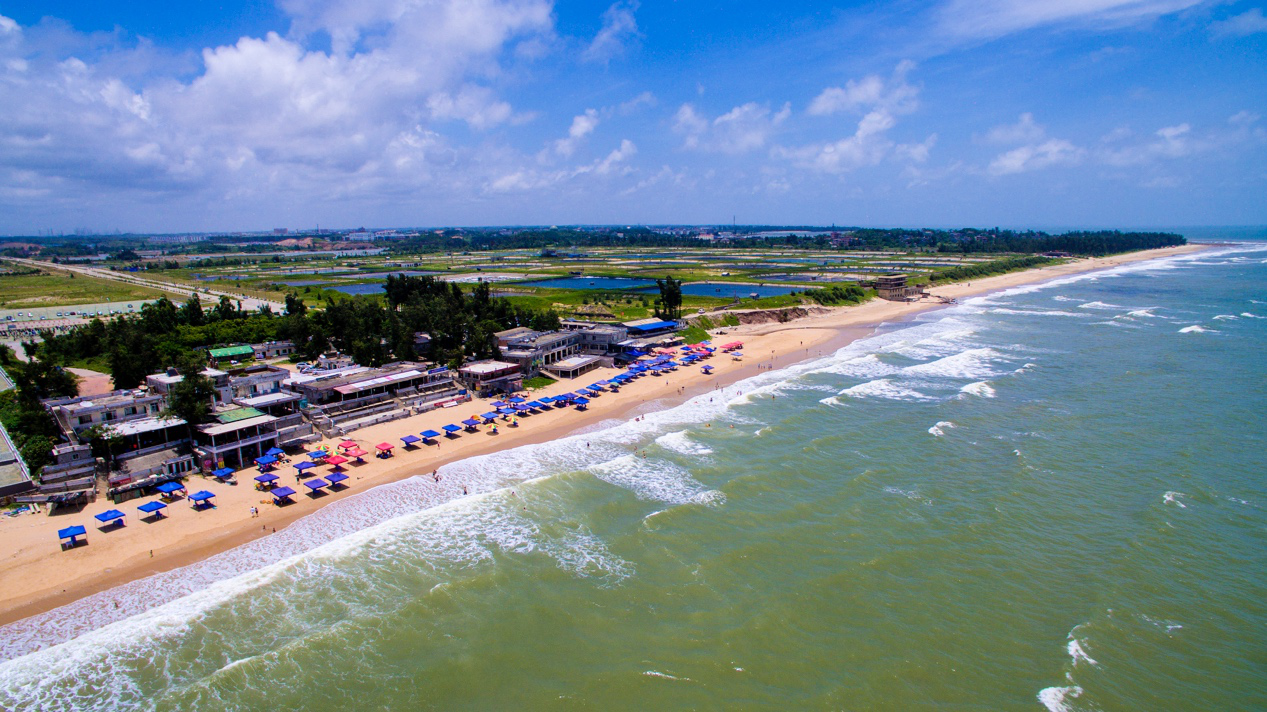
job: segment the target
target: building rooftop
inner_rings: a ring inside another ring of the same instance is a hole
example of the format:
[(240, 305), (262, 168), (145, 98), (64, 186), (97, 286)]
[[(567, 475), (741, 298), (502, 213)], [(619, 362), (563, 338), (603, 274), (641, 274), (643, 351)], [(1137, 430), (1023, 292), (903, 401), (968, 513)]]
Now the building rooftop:
[(231, 358), (241, 356), (253, 356), (254, 352), (253, 347), (249, 345), (236, 346), (208, 349), (208, 354), (213, 358)]
[(486, 361), (471, 364), (464, 366), (459, 370), (463, 373), (474, 375), (482, 375), (494, 373), (506, 370), (514, 370), (519, 368), (518, 364), (510, 363), (499, 361)]
[(174, 417), (165, 418), (161, 417), (146, 417), (133, 420), (109, 424), (111, 430), (121, 436), (130, 436), (186, 424), (183, 419)]
[(266, 424), (277, 420), (275, 416), (261, 414), (255, 417), (248, 418), (225, 423), (199, 426), (199, 430), (205, 434), (213, 436), (224, 434), (247, 428)]
[(214, 414), (214, 417), (221, 423), (225, 424), (265, 415), (260, 411), (249, 406), (232, 408), (220, 411)]

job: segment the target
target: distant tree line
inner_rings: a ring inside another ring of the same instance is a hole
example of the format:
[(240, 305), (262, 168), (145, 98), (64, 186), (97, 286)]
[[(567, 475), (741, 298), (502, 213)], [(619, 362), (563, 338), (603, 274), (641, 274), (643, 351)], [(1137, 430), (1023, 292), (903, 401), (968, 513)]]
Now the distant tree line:
[(804, 291), (804, 296), (822, 305), (847, 305), (858, 304), (868, 300), (870, 296), (866, 290), (859, 285), (833, 285), (823, 288), (809, 289)]
[(932, 273), (929, 277), (930, 282), (944, 282), (959, 281), (984, 277), (1041, 266), (1050, 263), (1056, 262), (1056, 258), (1050, 258), (1037, 255), (1020, 257), (1009, 257), (972, 264), (968, 264)]

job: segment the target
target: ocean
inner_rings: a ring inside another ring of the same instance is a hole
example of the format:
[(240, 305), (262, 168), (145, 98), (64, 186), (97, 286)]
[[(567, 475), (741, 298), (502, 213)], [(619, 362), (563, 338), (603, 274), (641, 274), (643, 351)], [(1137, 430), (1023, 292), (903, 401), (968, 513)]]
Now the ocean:
[(1267, 360), (1267, 243), (1259, 238), (1195, 255), (1151, 261), (976, 298), (883, 329), (829, 356), (768, 373), (642, 418), (443, 467), (443, 488), (469, 487), (474, 496), (439, 504), (429, 476), (386, 485), (332, 505), (267, 539), (0, 629), (0, 708), (18, 710), (811, 709), (1240, 710), (1267, 709)]

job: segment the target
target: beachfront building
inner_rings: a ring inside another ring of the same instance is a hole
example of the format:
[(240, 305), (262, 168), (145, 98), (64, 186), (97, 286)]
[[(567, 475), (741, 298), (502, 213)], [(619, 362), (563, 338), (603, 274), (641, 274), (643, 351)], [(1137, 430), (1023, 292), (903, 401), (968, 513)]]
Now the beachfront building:
[(452, 373), (445, 367), (432, 367), (420, 362), (400, 361), (373, 368), (351, 366), (324, 372), (305, 374), (291, 374), (282, 384), (288, 389), (299, 394), (311, 405), (316, 405), (353, 400), (382, 395), (413, 398), (438, 395), (455, 390)]
[(531, 377), (541, 369), (580, 354), (581, 334), (575, 331), (554, 331), (544, 332), (516, 329), (517, 334), (505, 339), (505, 345), (501, 346), (503, 340), (500, 334), (498, 338), (504, 360), (518, 365), (525, 376)]
[(204, 471), (228, 466), (236, 469), (249, 465), (256, 457), (260, 457), (269, 449), (278, 446), (277, 418), (251, 407), (234, 406), (217, 409), (210, 422), (194, 427), (193, 448), (197, 463)]
[(512, 393), (522, 389), (524, 375), (519, 364), (505, 361), (488, 360), (469, 363), (463, 366), (459, 372), (463, 384), (472, 391), (481, 396), (499, 393)]
[(629, 338), (642, 339), (656, 337), (671, 333), (680, 329), (681, 325), (677, 321), (665, 320), (653, 317), (644, 319), (626, 322), (622, 325), (627, 329)]
[(919, 288), (907, 284), (907, 274), (892, 273), (877, 277), (876, 284), (878, 296), (883, 299), (891, 301), (908, 301), (913, 297), (917, 297), (922, 293)]
[[(146, 377), (146, 386), (152, 394), (162, 396), (165, 401), (170, 398), (172, 388), (183, 380), (184, 376), (173, 368), (168, 368), (165, 372), (158, 374), (152, 374)], [(232, 400), (233, 393), (228, 372), (209, 367), (201, 371), (201, 375), (207, 377), (215, 391), (214, 403), (226, 403)]]
[(236, 345), (225, 347), (208, 349), (208, 356), (211, 361), (218, 365), (225, 362), (230, 362), (235, 363), (244, 360), (253, 359), (255, 354), (254, 348), (249, 345)]
[(620, 351), (619, 343), (629, 338), (628, 328), (623, 325), (571, 320), (564, 320), (561, 325), (563, 330), (577, 333), (580, 338), (579, 344), (581, 353), (599, 356), (612, 356)]
[(35, 488), (29, 469), (4, 427), (0, 424), (0, 501), (5, 501), (11, 497), (29, 492)]
[(590, 355), (578, 355), (563, 360), (546, 367), (546, 371), (559, 378), (574, 379), (611, 361), (602, 357)]
[(63, 433), (78, 435), (95, 426), (104, 425), (116, 426), (128, 422), (147, 419), (154, 420), (165, 407), (165, 395), (138, 390), (117, 390), (106, 394), (49, 399), (42, 401), (45, 408), (53, 417)]
[(293, 342), (289, 340), (284, 340), (280, 341), (270, 341), (252, 345), (255, 360), (263, 360), (287, 357), (295, 353), (295, 347)]

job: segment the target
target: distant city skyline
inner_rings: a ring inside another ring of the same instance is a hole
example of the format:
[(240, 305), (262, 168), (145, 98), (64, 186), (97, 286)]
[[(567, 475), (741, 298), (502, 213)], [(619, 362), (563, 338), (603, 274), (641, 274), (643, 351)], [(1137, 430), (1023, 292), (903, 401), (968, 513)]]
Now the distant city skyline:
[(947, 0), (905, 3), (730, 3), (553, 3), (546, 0), (381, 0), (362, 2), (232, 0), (190, 7), (167, 3), (15, 2), (0, 11), (0, 234), (93, 232), (180, 233), (407, 226), (702, 224), (1060, 228), (1267, 224), (1267, 19), (1260, 1), (1132, 0)]

